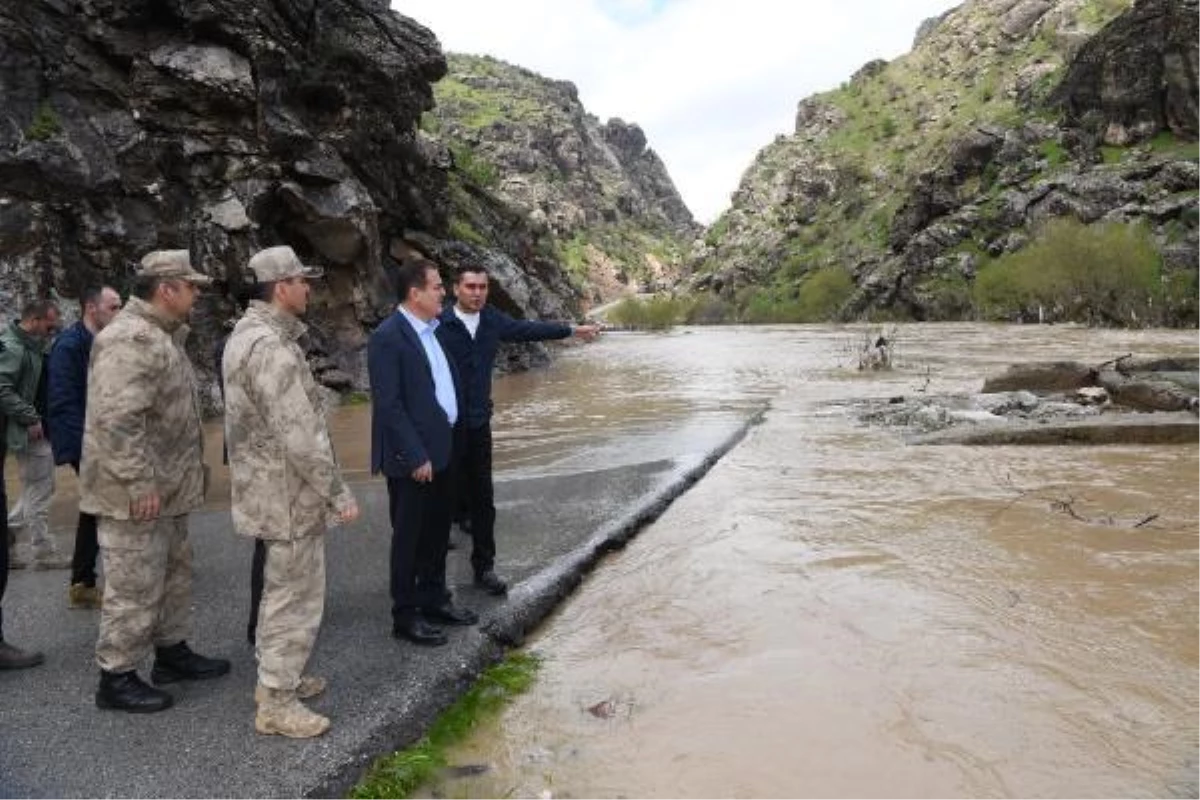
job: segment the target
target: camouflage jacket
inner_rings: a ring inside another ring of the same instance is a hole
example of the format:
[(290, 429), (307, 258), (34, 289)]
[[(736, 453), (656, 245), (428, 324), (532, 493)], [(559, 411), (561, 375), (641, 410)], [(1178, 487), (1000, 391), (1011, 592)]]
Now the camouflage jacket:
[(324, 402), (297, 340), (306, 329), (300, 321), (260, 301), (253, 301), (230, 335), (223, 360), (225, 395), (225, 432), (230, 470), (233, 522), (238, 533), (263, 539), (286, 540), (322, 533), (331, 520), (333, 511), (345, 508), (354, 499), (343, 480), (329, 440)]
[(134, 297), (95, 338), (90, 361), (80, 477), (80, 510), (119, 519), (129, 519), (131, 500), (156, 491), (161, 499), (160, 516), (178, 516), (196, 509), (203, 503), (206, 480), (199, 401), (193, 369), (182, 345), (189, 331), (185, 324), (163, 317), (150, 303)]

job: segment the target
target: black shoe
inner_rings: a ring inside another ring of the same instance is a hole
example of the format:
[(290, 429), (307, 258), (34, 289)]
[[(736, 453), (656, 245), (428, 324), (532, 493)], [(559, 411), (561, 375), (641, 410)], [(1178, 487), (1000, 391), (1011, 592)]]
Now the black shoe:
[(448, 640), (444, 632), (440, 629), (430, 625), (424, 620), (418, 617), (395, 622), (392, 631), (393, 637), (405, 639), (415, 644), (426, 646), (440, 646), (446, 644)]
[(508, 590), (508, 586), (506, 582), (499, 578), (493, 570), (489, 569), (475, 574), (474, 585), (484, 590), (489, 594), (495, 596), (503, 596), (507, 594)]
[(29, 668), (42, 664), (44, 660), (43, 654), (39, 652), (26, 651), (0, 640), (0, 670), (13, 670)]
[(99, 687), (94, 695), (97, 708), (127, 711), (131, 713), (152, 713), (165, 710), (173, 705), (173, 698), (169, 693), (155, 688), (142, 681), (135, 671), (117, 673), (101, 670)]
[(217, 659), (205, 657), (192, 651), (184, 641), (168, 647), (156, 647), (156, 656), (150, 678), (155, 685), (186, 680), (203, 680), (222, 676), (230, 672), (230, 661), (223, 659)]
[(422, 615), (432, 621), (443, 624), (457, 626), (469, 626), (478, 623), (478, 616), (473, 612), (467, 609), (454, 606), (451, 602), (448, 601), (437, 606), (422, 607), (421, 611)]

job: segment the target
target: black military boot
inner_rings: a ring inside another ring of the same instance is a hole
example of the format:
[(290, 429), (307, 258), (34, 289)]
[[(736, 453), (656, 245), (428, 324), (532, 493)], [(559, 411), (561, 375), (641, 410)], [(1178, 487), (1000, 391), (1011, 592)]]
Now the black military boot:
[(222, 676), (230, 672), (230, 661), (223, 659), (217, 659), (205, 657), (196, 653), (190, 649), (185, 640), (168, 647), (156, 647), (156, 655), (151, 674), (151, 679), (155, 685), (186, 680), (203, 680)]
[(95, 701), (98, 708), (120, 710), (132, 713), (152, 713), (162, 711), (172, 706), (173, 698), (169, 693), (155, 688), (142, 681), (134, 670), (119, 673), (101, 670), (99, 687), (95, 696)]

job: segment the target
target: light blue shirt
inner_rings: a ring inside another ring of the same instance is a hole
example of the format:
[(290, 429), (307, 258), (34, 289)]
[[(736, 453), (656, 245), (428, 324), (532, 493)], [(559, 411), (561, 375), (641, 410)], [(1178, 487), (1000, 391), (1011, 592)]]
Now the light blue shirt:
[(410, 313), (406, 308), (400, 305), (399, 310), (414, 330), (424, 349), (434, 378), (436, 399), (445, 412), (451, 426), (456, 423), (458, 415), (457, 400), (452, 376), (449, 365), (443, 350), (435, 334), (439, 322), (436, 317), (425, 323)]

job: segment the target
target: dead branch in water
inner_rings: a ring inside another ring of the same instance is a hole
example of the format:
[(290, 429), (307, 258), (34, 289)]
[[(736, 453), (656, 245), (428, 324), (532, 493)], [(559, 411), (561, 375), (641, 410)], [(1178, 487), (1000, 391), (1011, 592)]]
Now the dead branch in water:
[(1010, 473), (1005, 473), (999, 483), (1017, 494), (1004, 508), (1010, 507), (1023, 500), (1030, 499), (1045, 502), (1053, 512), (1060, 513), (1085, 524), (1102, 525), (1112, 527), (1126, 527), (1136, 529), (1146, 527), (1160, 516), (1158, 512), (1142, 515), (1137, 521), (1120, 519), (1109, 513), (1096, 516), (1083, 513), (1076, 507), (1081, 499), (1072, 494), (1059, 495), (1049, 493), (1058, 490), (1065, 490), (1066, 487), (1044, 487), (1037, 489), (1028, 489), (1017, 486)]

